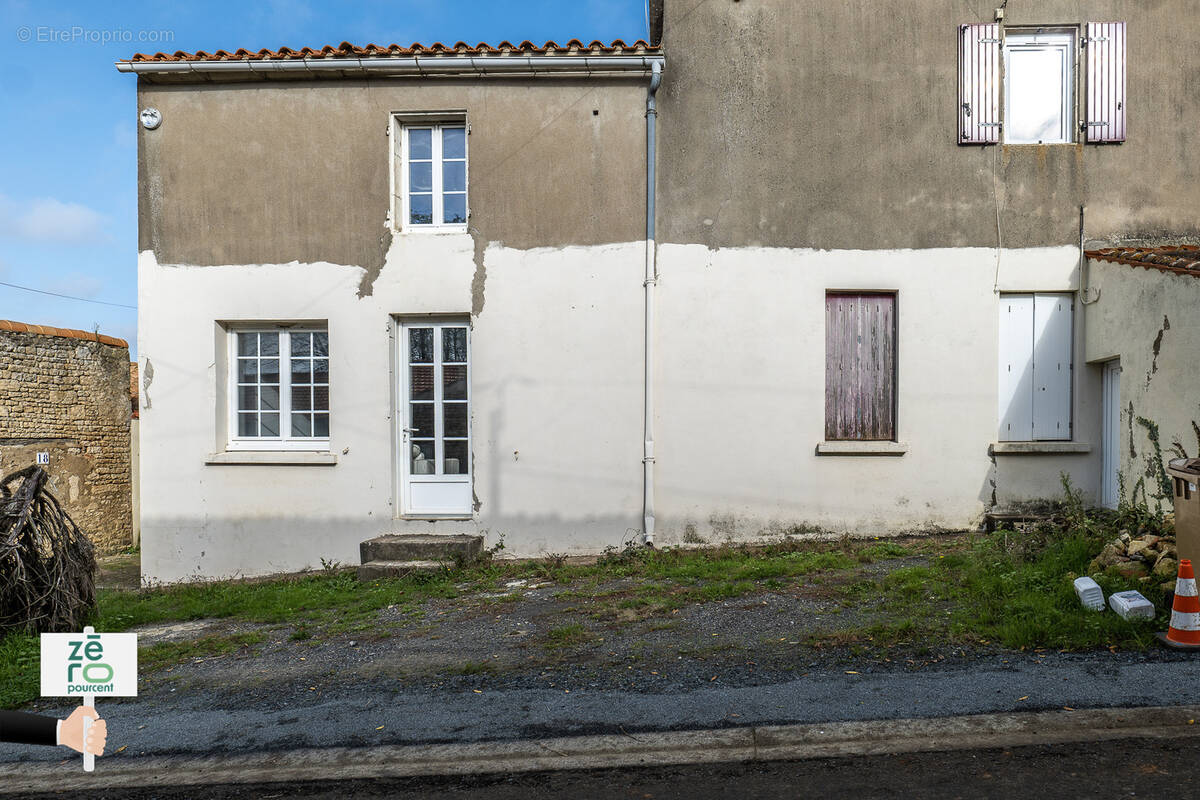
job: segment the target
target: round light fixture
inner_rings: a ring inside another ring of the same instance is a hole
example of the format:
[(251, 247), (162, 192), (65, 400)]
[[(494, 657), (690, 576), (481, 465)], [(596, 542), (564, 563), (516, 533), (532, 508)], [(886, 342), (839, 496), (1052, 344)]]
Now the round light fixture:
[(158, 109), (151, 107), (147, 107), (140, 112), (139, 117), (142, 126), (148, 130), (153, 130), (159, 127), (162, 122), (162, 114)]

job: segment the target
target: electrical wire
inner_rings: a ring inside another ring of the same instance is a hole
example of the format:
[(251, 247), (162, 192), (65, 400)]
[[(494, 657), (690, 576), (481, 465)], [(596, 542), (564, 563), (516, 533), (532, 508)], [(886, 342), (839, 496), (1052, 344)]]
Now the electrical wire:
[(124, 304), (101, 301), (75, 296), (37, 289), (1, 281), (0, 286), (4, 286), (20, 290), (61, 298), (102, 305), (136, 310), (137, 306)]

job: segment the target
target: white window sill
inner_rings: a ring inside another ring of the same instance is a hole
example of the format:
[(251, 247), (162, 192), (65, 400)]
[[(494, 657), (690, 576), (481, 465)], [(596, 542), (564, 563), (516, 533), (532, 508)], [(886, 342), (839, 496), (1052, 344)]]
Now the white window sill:
[(471, 513), (405, 513), (395, 518), (399, 520), (410, 521), (473, 521), (474, 517)]
[(818, 444), (816, 449), (817, 455), (826, 456), (902, 456), (908, 451), (909, 445), (905, 442), (883, 441), (825, 441)]
[(1090, 453), (1091, 449), (1089, 444), (1081, 442), (1061, 441), (1011, 441), (1009, 442), (994, 442), (989, 447), (989, 455), (1029, 455), (1080, 454)]
[(337, 464), (337, 457), (335, 453), (325, 452), (279, 450), (281, 451), (229, 451), (211, 454), (205, 458), (205, 465), (248, 465), (331, 466)]
[(468, 231), (468, 225), (460, 225), (458, 226), (415, 226), (396, 229), (392, 232), (397, 235), (439, 235), (466, 234)]

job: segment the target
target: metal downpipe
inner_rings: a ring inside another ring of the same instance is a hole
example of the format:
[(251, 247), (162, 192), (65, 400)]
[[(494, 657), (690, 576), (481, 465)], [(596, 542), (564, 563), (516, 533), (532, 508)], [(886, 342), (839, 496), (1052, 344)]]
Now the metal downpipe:
[(644, 339), (644, 439), (643, 470), (643, 544), (652, 547), (654, 543), (655, 522), (654, 499), (654, 437), (653, 433), (654, 291), (657, 282), (655, 228), (656, 174), (656, 126), (657, 116), (656, 93), (661, 82), (662, 63), (655, 61), (652, 65), (651, 80), (648, 88), (646, 117), (647, 145), (646, 245), (644, 289), (645, 300)]

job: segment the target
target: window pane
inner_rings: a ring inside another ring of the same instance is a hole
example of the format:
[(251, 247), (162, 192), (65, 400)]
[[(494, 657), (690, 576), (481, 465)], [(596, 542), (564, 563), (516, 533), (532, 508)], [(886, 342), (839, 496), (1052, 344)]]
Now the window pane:
[(429, 192), (433, 190), (432, 173), (433, 166), (432, 162), (414, 162), (409, 164), (409, 188), (411, 192)]
[(261, 436), (276, 437), (279, 435), (279, 413), (264, 413), (260, 415), (261, 421)]
[(328, 369), (328, 359), (319, 358), (313, 360), (313, 383), (326, 384), (329, 382)]
[(257, 414), (253, 413), (246, 414), (238, 414), (238, 436), (247, 437), (254, 437), (258, 435), (257, 418)]
[(315, 386), (313, 389), (313, 406), (314, 410), (327, 411), (329, 407), (328, 395), (329, 391), (328, 386)]
[(258, 370), (258, 364), (257, 359), (249, 358), (251, 359), (239, 359), (239, 382), (248, 383), (252, 383), (257, 382)]
[(411, 442), (411, 452), (412, 456), (411, 471), (414, 475), (435, 474), (435, 446), (433, 441)]
[(301, 437), (308, 437), (312, 436), (312, 426), (309, 414), (304, 414), (292, 413), (292, 436)]
[(434, 424), (434, 405), (430, 403), (411, 403), (410, 408), (410, 423), (408, 427), (412, 429), (409, 436), (416, 438), (434, 437), (435, 433)]
[(306, 356), (310, 355), (311, 333), (293, 333), (291, 336), (291, 354), (293, 357), (298, 356)]
[(444, 435), (448, 437), (467, 437), (467, 403), (446, 403), (443, 408), (444, 428)]
[(466, 194), (445, 194), (443, 197), (443, 210), (444, 224), (461, 224), (467, 222), (466, 199)]
[(318, 413), (314, 415), (314, 436), (321, 437), (329, 437), (329, 414)]
[(458, 362), (463, 363), (467, 362), (467, 351), (466, 347), (467, 335), (466, 328), (458, 327), (454, 328), (444, 328), (442, 332), (443, 336), (443, 346), (442, 359), (443, 363)]
[(306, 358), (302, 359), (293, 359), (291, 362), (291, 379), (293, 384), (308, 384), (312, 382), (311, 367), (311, 361)]
[(313, 356), (328, 357), (328, 334), (325, 332), (318, 332), (313, 334)]
[(258, 391), (257, 387), (251, 386), (243, 386), (239, 388), (239, 395), (238, 406), (239, 410), (258, 410)]
[(279, 406), (279, 387), (275, 385), (265, 385), (261, 387), (260, 401), (262, 410), (278, 410)]
[(467, 441), (445, 441), (444, 446), (445, 455), (444, 468), (444, 474), (468, 474), (468, 464)]
[(463, 365), (448, 365), (443, 368), (443, 397), (447, 400), (467, 400), (467, 367)]
[(408, 129), (409, 141), (409, 151), (408, 155), (410, 159), (428, 159), (432, 158), (432, 129)]
[(260, 362), (260, 379), (262, 383), (278, 384), (279, 380), (279, 363), (278, 359), (262, 359)]
[(410, 224), (432, 224), (433, 220), (432, 209), (432, 195), (410, 195), (410, 216), (409, 220)]
[(311, 398), (311, 387), (307, 386), (292, 387), (291, 394), (291, 398), (292, 408), (297, 411), (308, 411), (312, 409)]
[(433, 363), (433, 328), (417, 328), (410, 330), (409, 340), (410, 346), (410, 353), (409, 357), (410, 363)]
[(466, 190), (466, 161), (452, 161), (443, 163), (443, 190), (449, 192), (462, 192)]
[(443, 149), (442, 156), (447, 159), (458, 158), (465, 158), (466, 154), (466, 135), (464, 127), (442, 128), (443, 142)]
[(411, 366), (410, 399), (415, 400), (434, 400), (434, 378), (432, 366)]
[(279, 338), (278, 334), (270, 333), (260, 334), (260, 355), (265, 356), (277, 356), (279, 352)]
[(237, 335), (238, 343), (238, 354), (241, 356), (255, 356), (258, 352), (258, 333), (240, 333)]

